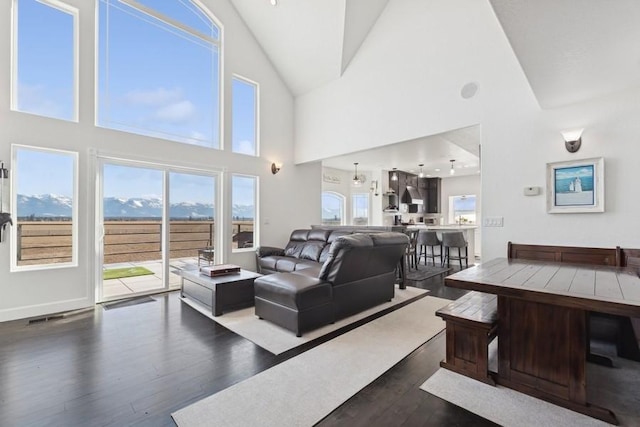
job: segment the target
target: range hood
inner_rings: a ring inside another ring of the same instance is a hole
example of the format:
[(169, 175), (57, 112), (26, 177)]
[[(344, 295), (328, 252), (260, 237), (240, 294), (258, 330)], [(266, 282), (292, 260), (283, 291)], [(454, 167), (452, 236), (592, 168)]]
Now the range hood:
[(410, 204), (423, 205), (423, 200), (422, 196), (418, 190), (418, 189), (412, 186), (407, 186), (405, 191), (402, 196), (402, 203)]

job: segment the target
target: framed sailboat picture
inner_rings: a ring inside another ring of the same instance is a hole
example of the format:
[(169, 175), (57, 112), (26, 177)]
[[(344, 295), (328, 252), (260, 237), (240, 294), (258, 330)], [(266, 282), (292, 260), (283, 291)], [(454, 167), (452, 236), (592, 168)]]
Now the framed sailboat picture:
[(574, 161), (547, 163), (547, 212), (552, 213), (579, 213), (604, 212), (604, 158), (592, 158)]

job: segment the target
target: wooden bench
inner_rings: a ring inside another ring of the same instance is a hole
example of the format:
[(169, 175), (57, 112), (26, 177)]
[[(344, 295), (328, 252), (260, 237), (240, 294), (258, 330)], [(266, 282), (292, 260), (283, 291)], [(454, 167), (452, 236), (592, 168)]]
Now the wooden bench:
[(550, 261), (569, 263), (617, 266), (621, 266), (621, 254), (619, 248), (601, 248), (560, 246), (542, 245), (517, 244), (508, 241), (508, 259), (524, 259)]
[(497, 305), (497, 296), (476, 291), (472, 291), (455, 301), (436, 311), (436, 315), (446, 321), (446, 359), (440, 363), (441, 367), (495, 386), (495, 382), (488, 369), (488, 345), (496, 337), (498, 324)]

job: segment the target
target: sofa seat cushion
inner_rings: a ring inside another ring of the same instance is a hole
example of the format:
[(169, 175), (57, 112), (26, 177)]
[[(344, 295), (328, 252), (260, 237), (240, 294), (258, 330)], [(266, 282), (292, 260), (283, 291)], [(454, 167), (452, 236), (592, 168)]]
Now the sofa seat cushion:
[(312, 261), (284, 256), (271, 256), (269, 257), (261, 258), (259, 261), (261, 267), (272, 271), (283, 272), (290, 272), (302, 270), (304, 269), (318, 267), (319, 263)]
[(270, 301), (299, 311), (314, 307), (331, 302), (332, 294), (332, 288), (330, 284), (320, 280), (316, 277), (311, 277), (305, 274), (289, 273), (277, 273), (257, 278), (254, 283), (255, 297)]

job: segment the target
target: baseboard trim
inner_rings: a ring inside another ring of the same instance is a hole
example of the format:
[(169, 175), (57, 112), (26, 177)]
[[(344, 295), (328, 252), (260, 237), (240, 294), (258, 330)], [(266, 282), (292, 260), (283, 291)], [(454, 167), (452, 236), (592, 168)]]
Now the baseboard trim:
[(39, 304), (33, 305), (0, 310), (0, 322), (4, 322), (51, 315), (53, 314), (82, 309), (95, 306), (93, 300), (86, 298), (79, 298), (62, 301), (51, 303)]

